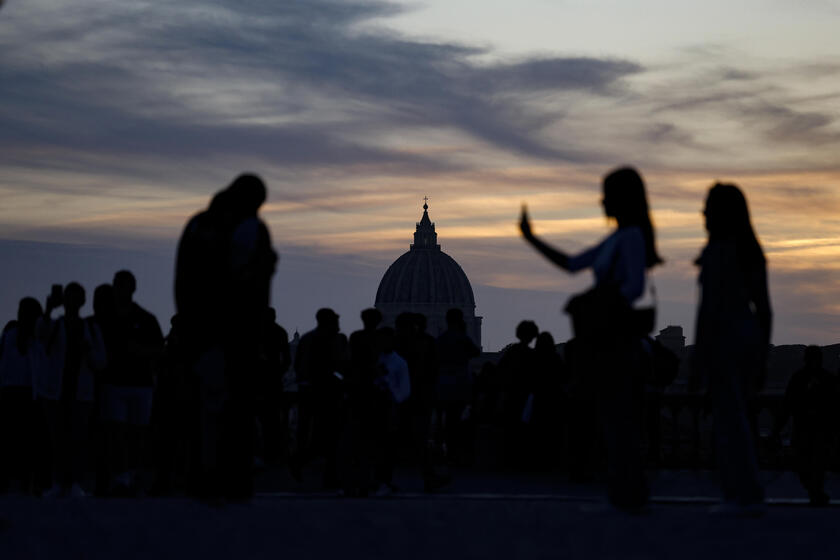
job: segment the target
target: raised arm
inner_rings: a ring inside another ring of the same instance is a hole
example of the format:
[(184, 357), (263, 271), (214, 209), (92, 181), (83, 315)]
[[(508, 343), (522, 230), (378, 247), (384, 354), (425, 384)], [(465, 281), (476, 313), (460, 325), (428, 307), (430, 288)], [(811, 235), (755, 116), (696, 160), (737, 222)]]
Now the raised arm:
[(547, 259), (562, 269), (569, 271), (569, 257), (564, 253), (552, 247), (538, 238), (532, 232), (526, 206), (523, 205), (520, 223), (520, 229), (525, 240)]

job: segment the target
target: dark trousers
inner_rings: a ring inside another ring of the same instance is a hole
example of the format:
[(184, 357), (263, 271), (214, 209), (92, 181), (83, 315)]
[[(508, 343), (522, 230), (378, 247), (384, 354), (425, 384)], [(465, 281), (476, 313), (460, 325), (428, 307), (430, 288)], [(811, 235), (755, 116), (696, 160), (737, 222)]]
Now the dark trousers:
[(600, 404), (607, 455), (607, 479), (609, 500), (618, 507), (637, 507), (645, 504), (648, 499), (648, 489), (643, 468), (641, 444), (642, 438), (642, 403), (641, 386), (633, 377), (634, 372), (624, 370), (614, 380), (611, 387), (605, 388)]
[(344, 420), (344, 412), (343, 399), (341, 393), (330, 391), (317, 391), (312, 395), (311, 404), (312, 420), (314, 424), (314, 446), (319, 454), (323, 456), (325, 460), (323, 479), (324, 488), (334, 489), (340, 486), (338, 467), (339, 457), (339, 446)]
[(597, 411), (597, 400), (593, 392), (587, 391), (581, 391), (568, 399), (568, 465), (570, 479), (575, 482), (586, 482), (594, 480), (596, 471), (600, 468), (602, 443), (603, 438), (599, 429), (599, 421)]
[(793, 443), (796, 459), (797, 472), (801, 483), (808, 492), (811, 498), (819, 498), (824, 494), (825, 478), (829, 453), (829, 437), (818, 428), (814, 429), (806, 429), (796, 428), (794, 434)]
[(719, 368), (711, 372), (710, 387), (714, 420), (714, 430), (716, 446), (716, 458), (720, 471), (724, 501), (745, 505), (762, 502), (764, 498), (764, 491), (758, 480), (758, 467), (753, 430), (750, 422), (746, 397), (749, 383), (747, 378), (735, 369), (736, 368)]
[(279, 392), (272, 391), (268, 396), (261, 396), (256, 402), (256, 411), (262, 434), (262, 454), (265, 461), (270, 464), (276, 464), (282, 459), (285, 440), (284, 434), (285, 418), (285, 407)]
[(636, 508), (648, 503), (649, 492), (644, 472), (642, 456), (643, 396), (643, 382), (637, 353), (642, 349), (634, 339), (620, 339), (612, 341), (612, 347), (595, 357), (599, 379), (603, 382), (599, 395), (598, 408), (602, 423), (607, 457), (607, 492), (609, 501), (619, 508)]
[(46, 400), (43, 401), (50, 435), (51, 451), (53, 461), (52, 478), (54, 483), (66, 489), (74, 484), (78, 484), (82, 482), (88, 464), (89, 444), (89, 420), (92, 410), (93, 404), (72, 399)]
[(376, 423), (373, 427), (373, 431), (376, 448), (376, 464), (374, 476), (377, 483), (391, 485), (396, 457), (398, 440), (398, 410), (397, 405), (393, 403), (387, 395), (382, 395), (375, 406), (376, 414)]
[(3, 452), (0, 456), (0, 491), (4, 491), (12, 480), (20, 481), (23, 491), (29, 491), (33, 484), (37, 485), (36, 475), (40, 449), (46, 445), (43, 416), (32, 396), (32, 387), (2, 387), (0, 391), (0, 448)]

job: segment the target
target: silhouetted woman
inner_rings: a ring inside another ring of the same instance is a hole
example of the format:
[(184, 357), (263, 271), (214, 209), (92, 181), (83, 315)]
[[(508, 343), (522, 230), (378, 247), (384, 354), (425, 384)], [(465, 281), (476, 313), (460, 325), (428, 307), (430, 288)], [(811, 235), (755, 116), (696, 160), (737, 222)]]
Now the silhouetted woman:
[(40, 429), (43, 423), (34, 396), (37, 369), (43, 359), (43, 348), (35, 333), (36, 324), (42, 313), (41, 304), (33, 298), (27, 297), (20, 300), (16, 324), (5, 330), (0, 338), (0, 450), (0, 493), (4, 490), (12, 478), (20, 480), (23, 492), (30, 492), (30, 484), (34, 483), (40, 448), (44, 446)]
[(755, 445), (748, 414), (748, 401), (762, 383), (772, 323), (772, 313), (768, 294), (765, 258), (753, 230), (745, 197), (736, 186), (729, 184), (715, 184), (709, 192), (704, 213), (709, 239), (697, 262), (700, 267), (700, 302), (697, 316), (695, 353), (698, 372), (707, 375), (713, 407), (717, 452), (725, 507), (746, 513), (762, 511), (763, 489), (759, 484)]
[[(590, 375), (597, 376), (599, 399), (599, 414), (603, 423), (608, 459), (608, 497), (615, 506), (625, 509), (638, 509), (646, 504), (648, 495), (640, 452), (642, 376), (637, 364), (641, 346), (641, 336), (630, 317), (630, 306), (644, 294), (646, 270), (662, 262), (656, 251), (653, 227), (649, 215), (644, 183), (637, 171), (631, 168), (620, 168), (607, 175), (603, 182), (603, 205), (606, 216), (615, 219), (618, 228), (599, 244), (575, 256), (571, 256), (547, 244), (532, 233), (526, 208), (522, 213), (520, 227), (525, 240), (550, 261), (570, 273), (591, 267), (598, 291), (595, 307), (625, 307), (627, 320), (595, 325), (598, 334), (585, 337), (577, 332), (578, 345), (585, 348), (585, 363)], [(576, 330), (581, 318), (573, 313)], [(595, 313), (585, 313), (591, 322)]]

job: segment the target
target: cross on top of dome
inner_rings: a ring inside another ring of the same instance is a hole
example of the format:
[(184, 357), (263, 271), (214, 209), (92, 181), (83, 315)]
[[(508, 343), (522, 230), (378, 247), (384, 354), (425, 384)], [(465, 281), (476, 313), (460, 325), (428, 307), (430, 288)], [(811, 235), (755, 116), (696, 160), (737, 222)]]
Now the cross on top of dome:
[(429, 197), (424, 196), (423, 214), (421, 220), (416, 225), (416, 230), (414, 234), (414, 242), (410, 247), (411, 250), (440, 250), (440, 246), (437, 242), (437, 235), (435, 231), (435, 224), (430, 219), (428, 213), (428, 203)]

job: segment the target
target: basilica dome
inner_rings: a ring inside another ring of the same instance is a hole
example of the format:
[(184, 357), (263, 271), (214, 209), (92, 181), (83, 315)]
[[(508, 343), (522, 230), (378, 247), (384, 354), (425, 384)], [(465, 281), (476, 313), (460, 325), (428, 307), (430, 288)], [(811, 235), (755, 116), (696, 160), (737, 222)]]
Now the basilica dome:
[(437, 241), (437, 234), (428, 214), (428, 205), (424, 203), (422, 219), (416, 225), (414, 241), (409, 250), (394, 261), (384, 274), (376, 294), (375, 307), (383, 313), (385, 324), (392, 324), (398, 314), (404, 312), (424, 313), (428, 322), (428, 332), (436, 336), (445, 330), (445, 312), (451, 308), (462, 309), (467, 326), (468, 333), (479, 346), (481, 318), (475, 316), (475, 301), (473, 291), (467, 275), (454, 259), (442, 251)]

